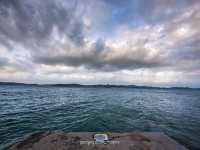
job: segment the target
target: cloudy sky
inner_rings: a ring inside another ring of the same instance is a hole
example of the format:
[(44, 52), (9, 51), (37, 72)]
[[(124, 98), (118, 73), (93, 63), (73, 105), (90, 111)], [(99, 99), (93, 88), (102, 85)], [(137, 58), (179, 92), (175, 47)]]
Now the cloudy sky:
[(70, 83), (93, 84), (130, 84), (160, 86), (185, 86), (200, 87), (200, 0), (91, 0), (0, 0), (0, 81), (10, 81), (30, 83)]

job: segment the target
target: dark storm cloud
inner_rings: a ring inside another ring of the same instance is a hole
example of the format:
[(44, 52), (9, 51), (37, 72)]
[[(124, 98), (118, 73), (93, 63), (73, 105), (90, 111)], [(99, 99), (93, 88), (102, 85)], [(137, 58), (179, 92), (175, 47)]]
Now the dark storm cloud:
[[(104, 41), (102, 39), (99, 39), (93, 44), (93, 49), (97, 54), (105, 50), (108, 50), (108, 48), (105, 45)], [(107, 48), (107, 49), (106, 49)]]
[(76, 7), (76, 3), (72, 4), (72, 6), (68, 8), (64, 6), (66, 5), (58, 2), (60, 1), (40, 0), (29, 1), (25, 0), (0, 0), (0, 30), (1, 44), (5, 44), (7, 45), (12, 41), (13, 41), (26, 46), (41, 45), (47, 41), (48, 41), (49, 35), (51, 34), (54, 27), (60, 32), (58, 33), (65, 35), (71, 39), (71, 41), (78, 45), (82, 45), (84, 41), (83, 40), (84, 37), (83, 32), (83, 25), (82, 20), (77, 19), (74, 13)]
[(145, 61), (141, 59), (140, 61), (138, 58), (138, 60), (130, 58), (125, 57), (121, 57), (107, 60), (103, 60), (103, 58), (95, 55), (96, 56), (84, 56), (80, 57), (74, 56), (76, 57), (70, 56), (71, 57), (65, 56), (47, 57), (40, 57), (40, 56), (35, 59), (36, 62), (48, 65), (58, 65), (77, 66), (84, 66), (89, 69), (92, 69), (102, 71), (114, 71), (124, 69), (131, 69), (146, 68), (150, 68), (161, 67), (165, 66), (164, 61), (163, 63), (157, 60), (151, 60)]
[[(131, 52), (127, 52), (122, 55), (116, 55), (117, 53), (113, 51), (113, 48), (105, 44), (103, 40), (101, 38), (94, 43), (93, 43), (90, 51), (86, 53), (77, 53), (69, 55), (68, 54), (64, 55), (51, 56), (51, 55), (45, 56), (47, 55), (42, 55), (35, 57), (34, 62), (49, 65), (57, 65), (78, 66), (83, 66), (89, 69), (99, 70), (104, 71), (114, 71), (124, 69), (131, 69), (146, 68), (163, 67), (167, 65), (169, 65), (164, 61), (166, 60), (162, 60), (162, 57), (158, 55), (155, 55), (152, 57), (149, 56), (149, 50), (142, 47), (138, 48)], [(132, 49), (131, 45), (130, 47), (130, 51)], [(142, 41), (146, 43), (146, 40)], [(120, 50), (124, 51), (123, 49)]]

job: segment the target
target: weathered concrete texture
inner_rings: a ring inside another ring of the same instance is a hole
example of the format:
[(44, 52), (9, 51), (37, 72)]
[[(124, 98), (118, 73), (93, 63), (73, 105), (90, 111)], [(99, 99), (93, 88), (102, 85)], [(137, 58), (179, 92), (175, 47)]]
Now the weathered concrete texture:
[(53, 132), (45, 132), (41, 133), (37, 133), (30, 136), (23, 141), (15, 144), (9, 147), (8, 149), (11, 150), (188, 150), (164, 134), (162, 133), (142, 133), (138, 132), (128, 133), (111, 133), (107, 132), (108, 135), (111, 140), (109, 142), (105, 143), (95, 143), (93, 137), (96, 133), (88, 132), (75, 133)]

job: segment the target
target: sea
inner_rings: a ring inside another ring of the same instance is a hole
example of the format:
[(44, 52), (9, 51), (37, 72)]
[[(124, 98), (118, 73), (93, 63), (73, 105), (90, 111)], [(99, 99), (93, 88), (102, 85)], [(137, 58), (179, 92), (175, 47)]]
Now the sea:
[(49, 130), (54, 131), (61, 130), (67, 132), (101, 131), (120, 132), (132, 132), (136, 131), (143, 132), (162, 132), (171, 137), (183, 145), (191, 150), (200, 150), (200, 90), (196, 89), (159, 89), (147, 88), (105, 87), (70, 87), (48, 86), (22, 85), (0, 85), (0, 149), (18, 141), (31, 134), (36, 132)]

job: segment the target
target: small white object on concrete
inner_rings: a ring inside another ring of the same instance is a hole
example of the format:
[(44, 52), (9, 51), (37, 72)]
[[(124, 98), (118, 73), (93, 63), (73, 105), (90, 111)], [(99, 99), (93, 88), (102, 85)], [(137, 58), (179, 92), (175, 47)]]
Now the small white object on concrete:
[(95, 134), (94, 137), (95, 141), (98, 142), (103, 143), (107, 141), (108, 141), (108, 135), (106, 134)]

